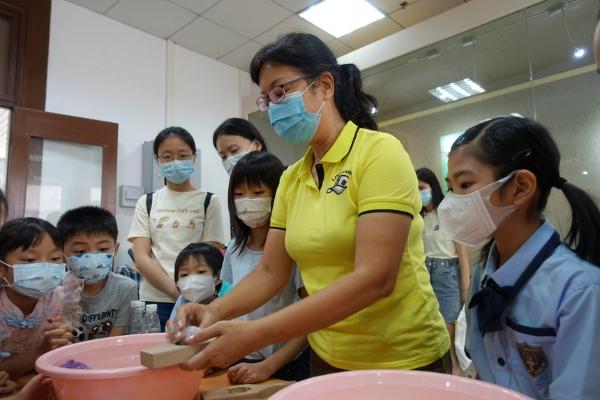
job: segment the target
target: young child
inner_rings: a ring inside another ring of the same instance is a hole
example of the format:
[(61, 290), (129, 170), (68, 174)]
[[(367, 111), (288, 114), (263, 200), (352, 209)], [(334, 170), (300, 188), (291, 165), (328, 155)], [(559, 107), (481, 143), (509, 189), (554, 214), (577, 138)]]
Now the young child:
[[(272, 205), (284, 166), (278, 158), (268, 152), (253, 152), (246, 155), (238, 161), (231, 174), (228, 197), (230, 219), (233, 239), (225, 255), (221, 279), (235, 286), (251, 272), (260, 261), (268, 232)], [(268, 346), (245, 357), (242, 363), (232, 366), (227, 373), (231, 383), (257, 383), (268, 379), (272, 376), (286, 380), (300, 380), (308, 377), (308, 358), (307, 341), (304, 336), (287, 342)], [(293, 303), (300, 293), (303, 297), (306, 293), (296, 267), (286, 286), (267, 303), (241, 318), (248, 320), (255, 320), (277, 311)]]
[[(559, 169), (560, 154), (557, 146), (546, 129), (536, 122), (525, 118), (499, 117), (479, 124), (469, 129), (453, 144), (448, 161), (448, 183), (453, 190), (438, 208), (442, 228), (449, 232), (454, 240), (472, 246), (490, 237), (494, 240), (484, 250), (483, 261), (474, 272), (469, 306), (467, 348), (480, 376), (483, 380), (516, 390), (534, 398), (559, 400), (574, 399), (597, 399), (600, 392), (600, 276), (600, 245), (600, 210), (585, 192), (561, 177)], [(552, 188), (562, 192), (568, 202), (572, 218), (570, 230), (563, 244), (554, 228), (542, 215)]]
[(63, 256), (62, 241), (56, 228), (47, 222), (36, 218), (22, 218), (7, 222), (0, 230), (0, 279), (2, 283), (0, 287), (0, 371), (6, 371), (12, 380), (32, 370), (37, 357), (48, 351), (72, 343), (72, 327), (62, 320), (60, 299), (65, 299), (59, 296), (59, 289), (65, 277), (65, 268)]
[(137, 285), (134, 281), (121, 275), (116, 274), (111, 271), (114, 255), (119, 249), (117, 224), (113, 215), (107, 210), (93, 206), (85, 206), (70, 210), (63, 214), (57, 224), (58, 229), (64, 242), (64, 251), (70, 271), (84, 282), (80, 304), (81, 308), (81, 317), (79, 326), (74, 327), (73, 335), (76, 342), (124, 334), (128, 323), (130, 302), (138, 299)]
[(219, 277), (223, 262), (223, 255), (221, 251), (215, 247), (206, 243), (191, 243), (182, 250), (178, 255), (175, 262), (174, 271), (174, 276), (175, 282), (181, 293), (174, 306), (170, 319), (174, 319), (178, 308), (182, 305), (190, 302), (194, 303), (207, 304), (214, 300), (218, 296), (222, 296), (231, 290), (231, 286), (227, 284), (223, 285)]

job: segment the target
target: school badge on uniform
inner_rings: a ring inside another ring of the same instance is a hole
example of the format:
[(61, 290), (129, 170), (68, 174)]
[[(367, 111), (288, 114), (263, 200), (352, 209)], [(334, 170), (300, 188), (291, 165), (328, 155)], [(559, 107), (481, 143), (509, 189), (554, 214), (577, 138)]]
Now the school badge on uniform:
[(521, 343), (517, 343), (517, 348), (521, 357), (522, 361), (526, 368), (528, 372), (532, 377), (536, 377), (540, 375), (546, 368), (548, 366), (548, 362), (544, 351), (541, 346), (531, 346), (526, 342)]

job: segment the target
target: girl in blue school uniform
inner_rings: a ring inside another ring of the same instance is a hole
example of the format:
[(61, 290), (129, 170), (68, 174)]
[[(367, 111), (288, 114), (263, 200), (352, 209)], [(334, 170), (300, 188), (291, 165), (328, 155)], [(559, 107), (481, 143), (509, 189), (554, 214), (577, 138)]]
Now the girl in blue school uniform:
[[(482, 250), (482, 261), (473, 273), (467, 319), (468, 330), (466, 347), (481, 379), (518, 391), (537, 399), (598, 399), (600, 395), (600, 246), (600, 213), (597, 206), (585, 192), (562, 177), (559, 170), (560, 154), (557, 146), (544, 126), (526, 118), (500, 117), (479, 124), (469, 129), (453, 144), (448, 161), (448, 182), (453, 191), (438, 207), (441, 226), (458, 242), (473, 246), (491, 237), (492, 241)], [(561, 191), (568, 203), (572, 220), (564, 243), (543, 214), (551, 191)]]

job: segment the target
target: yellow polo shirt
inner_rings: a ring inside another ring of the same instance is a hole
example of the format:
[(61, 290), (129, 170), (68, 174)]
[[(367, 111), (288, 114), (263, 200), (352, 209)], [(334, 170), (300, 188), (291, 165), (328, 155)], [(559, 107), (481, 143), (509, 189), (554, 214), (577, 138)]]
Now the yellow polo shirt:
[(320, 190), (311, 173), (313, 154), (310, 148), (303, 158), (288, 168), (283, 175), (277, 192), (271, 220), (271, 228), (286, 230), (285, 243), (287, 252), (296, 262), (308, 293), (312, 294), (324, 289), (343, 276), (352, 272), (355, 267), (355, 241), (357, 222), (360, 215), (371, 212), (398, 212), (410, 215), (413, 219), (393, 293), (347, 318), (308, 336), (311, 347), (323, 360), (335, 367), (348, 370), (369, 369), (413, 369), (427, 365), (442, 357), (449, 350), (449, 337), (424, 264), (424, 252), (422, 239), (423, 221), (420, 212), (422, 208), (415, 171), (408, 155), (398, 140), (389, 134), (359, 128), (349, 121), (322, 160), (324, 179)]

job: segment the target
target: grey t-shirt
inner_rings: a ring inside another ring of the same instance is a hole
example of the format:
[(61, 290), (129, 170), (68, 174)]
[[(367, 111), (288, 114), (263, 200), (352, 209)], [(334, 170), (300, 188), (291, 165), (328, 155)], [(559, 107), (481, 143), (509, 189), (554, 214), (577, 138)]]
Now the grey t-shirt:
[(124, 276), (109, 272), (108, 278), (105, 286), (96, 296), (86, 296), (82, 295), (80, 303), (81, 309), (81, 314), (80, 325), (73, 330), (74, 342), (78, 342), (107, 337), (110, 331), (113, 326), (122, 327), (126, 327), (128, 323), (129, 313), (130, 301), (138, 299), (138, 292), (136, 282), (131, 279)]

